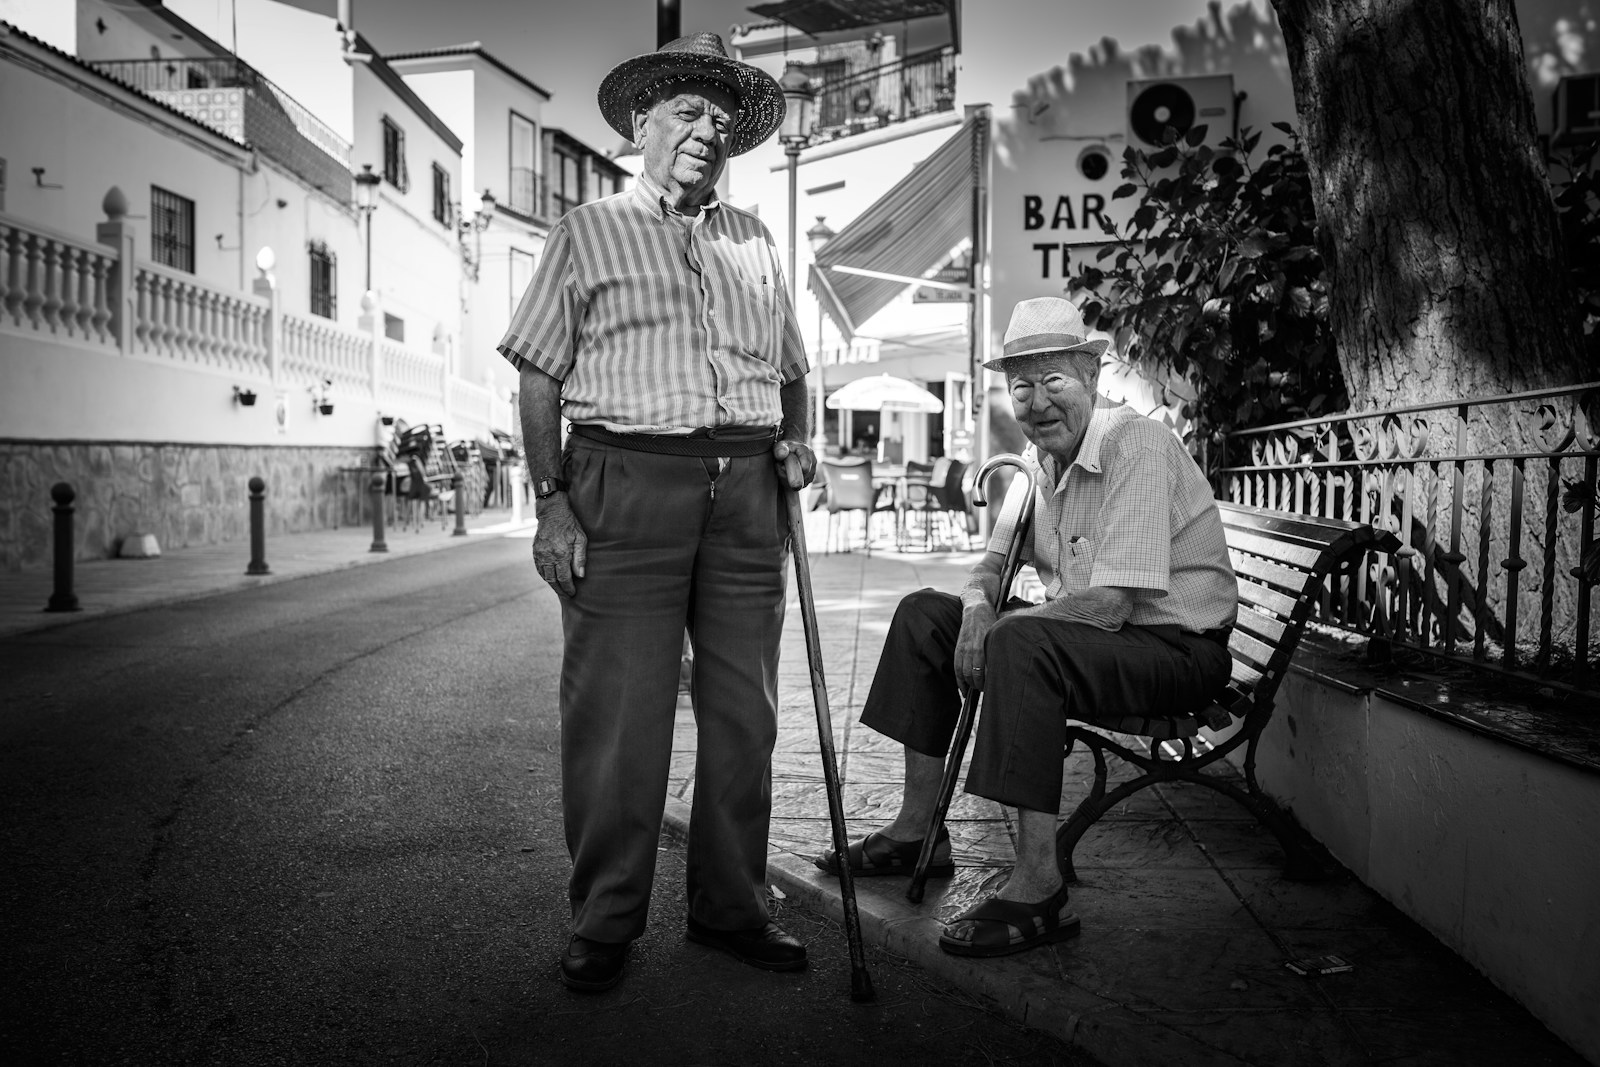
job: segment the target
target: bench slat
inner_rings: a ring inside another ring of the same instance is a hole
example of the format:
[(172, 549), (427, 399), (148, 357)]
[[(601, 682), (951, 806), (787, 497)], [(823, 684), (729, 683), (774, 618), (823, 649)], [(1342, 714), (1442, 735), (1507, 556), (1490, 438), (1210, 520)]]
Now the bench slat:
[(1272, 587), (1255, 582), (1245, 577), (1236, 575), (1236, 581), (1241, 605), (1249, 605), (1272, 615), (1287, 618), (1293, 611), (1297, 603), (1296, 598), (1280, 592)]
[(1235, 573), (1242, 573), (1297, 597), (1306, 589), (1312, 578), (1310, 573), (1285, 567), (1278, 564), (1241, 553), (1230, 546), (1230, 556)]
[(1242, 629), (1259, 639), (1275, 646), (1281, 641), (1287, 626), (1286, 622), (1247, 607), (1240, 607), (1235, 624), (1236, 629)]
[(1362, 534), (1364, 524), (1339, 519), (1276, 511), (1219, 501), (1219, 512), (1225, 525), (1254, 530), (1276, 537), (1330, 545), (1347, 535)]
[(1225, 531), (1227, 542), (1231, 548), (1282, 563), (1295, 568), (1309, 571), (1316, 570), (1323, 559), (1325, 551), (1324, 547), (1292, 543), (1237, 528), (1232, 528)]
[(1277, 646), (1259, 640), (1244, 630), (1236, 628), (1230, 635), (1229, 650), (1235, 660), (1242, 660), (1250, 666), (1259, 670), (1267, 671), (1282, 652)]

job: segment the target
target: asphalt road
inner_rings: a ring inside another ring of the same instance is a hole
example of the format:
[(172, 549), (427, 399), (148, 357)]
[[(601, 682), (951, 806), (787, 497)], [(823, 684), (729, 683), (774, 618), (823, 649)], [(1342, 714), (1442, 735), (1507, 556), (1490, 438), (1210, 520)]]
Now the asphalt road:
[(845, 936), (828, 920), (780, 906), (779, 920), (809, 943), (812, 967), (795, 975), (761, 973), (683, 939), (682, 850), (664, 838), (650, 930), (636, 946), (625, 983), (602, 996), (579, 997), (560, 986), (555, 960), (568, 935), (557, 753), (558, 614), (554, 597), (535, 580), (525, 539), (498, 541), (0, 640), (0, 954), (0, 1056), (9, 1064), (1085, 1064), (1052, 1038), (1019, 1028), (901, 962), (871, 952), (877, 1004), (850, 1004)]

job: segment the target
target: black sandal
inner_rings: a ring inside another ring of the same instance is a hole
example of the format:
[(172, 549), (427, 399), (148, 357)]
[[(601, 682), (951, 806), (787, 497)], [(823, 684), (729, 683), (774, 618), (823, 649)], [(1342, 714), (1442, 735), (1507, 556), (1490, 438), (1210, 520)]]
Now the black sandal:
[(1080, 919), (1067, 910), (1068, 888), (1064, 885), (1059, 891), (1044, 901), (1032, 904), (994, 898), (983, 901), (950, 922), (951, 927), (963, 922), (974, 923), (971, 939), (956, 939), (945, 933), (938, 938), (941, 949), (950, 954), (968, 957), (993, 957), (1007, 955), (1065, 940), (1080, 933)]
[[(897, 842), (877, 832), (873, 832), (847, 846), (851, 875), (858, 877), (909, 875), (913, 873), (922, 848), (923, 841)], [(841, 872), (835, 850), (828, 850), (815, 858), (814, 863), (819, 869), (836, 876)], [(948, 860), (943, 863), (931, 862), (926, 873), (931, 877), (949, 876), (954, 874), (954, 862)], [(949, 843), (949, 832), (941, 828), (936, 845)]]

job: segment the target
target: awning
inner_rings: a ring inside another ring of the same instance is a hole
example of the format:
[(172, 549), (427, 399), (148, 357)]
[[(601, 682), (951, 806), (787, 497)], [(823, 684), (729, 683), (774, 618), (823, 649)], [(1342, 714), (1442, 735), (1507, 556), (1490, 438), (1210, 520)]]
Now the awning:
[(953, 24), (956, 19), (956, 0), (781, 0), (781, 2), (758, 4), (747, 9), (753, 13), (782, 22), (802, 32), (814, 35), (832, 31), (862, 28), (920, 18), (949, 15)]
[[(859, 326), (910, 286), (904, 278), (920, 278), (944, 264), (952, 249), (971, 237), (972, 205), (976, 162), (974, 155), (976, 120), (967, 120), (955, 134), (870, 207), (817, 250), (808, 285), (843, 334), (851, 338)], [(837, 267), (889, 276), (879, 277), (833, 269)]]

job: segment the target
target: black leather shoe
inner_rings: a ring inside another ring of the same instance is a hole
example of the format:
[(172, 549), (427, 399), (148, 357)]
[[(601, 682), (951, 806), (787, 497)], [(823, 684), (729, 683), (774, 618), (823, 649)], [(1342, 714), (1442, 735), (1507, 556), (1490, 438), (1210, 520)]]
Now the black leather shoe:
[(708, 927), (690, 918), (687, 925), (687, 937), (691, 941), (727, 952), (746, 964), (771, 971), (789, 971), (804, 968), (807, 962), (806, 949), (798, 940), (771, 922), (759, 929), (739, 931), (723, 931)]
[(600, 942), (573, 935), (561, 961), (562, 980), (568, 988), (582, 992), (600, 992), (615, 986), (621, 979), (629, 946), (627, 942), (617, 944)]

